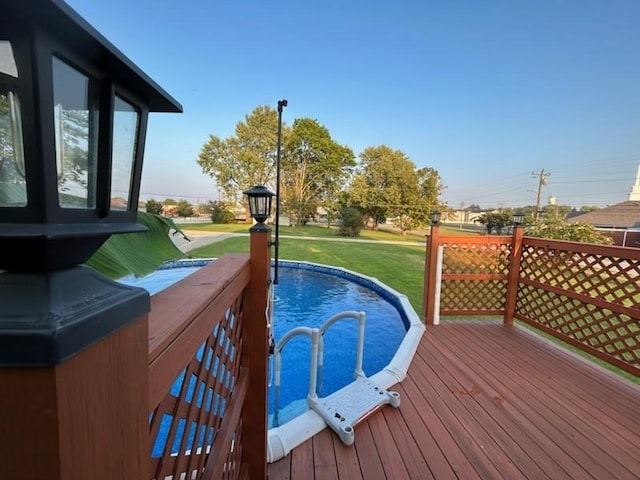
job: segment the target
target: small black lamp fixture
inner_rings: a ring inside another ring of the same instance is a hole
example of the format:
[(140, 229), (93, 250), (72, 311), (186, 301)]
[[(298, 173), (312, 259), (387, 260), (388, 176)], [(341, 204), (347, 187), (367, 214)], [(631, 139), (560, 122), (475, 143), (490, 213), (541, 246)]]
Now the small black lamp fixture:
[(435, 226), (439, 225), (441, 217), (441, 212), (437, 210), (433, 210), (430, 214), (431, 225)]
[(517, 211), (513, 213), (513, 222), (514, 226), (519, 227), (523, 225), (524, 223), (525, 214), (521, 211)]
[[(32, 0), (27, 2), (4, 2), (0, 19), (0, 162), (0, 270), (31, 272), (54, 270), (84, 263), (111, 234), (146, 230), (136, 221), (148, 112), (182, 112), (182, 106), (155, 83), (62, 0)], [(30, 252), (26, 255), (15, 255), (17, 251)]]
[(242, 193), (248, 196), (250, 212), (251, 217), (256, 220), (257, 224), (253, 227), (254, 231), (267, 230), (269, 229), (264, 223), (271, 214), (272, 199), (275, 194), (262, 185), (258, 185)]

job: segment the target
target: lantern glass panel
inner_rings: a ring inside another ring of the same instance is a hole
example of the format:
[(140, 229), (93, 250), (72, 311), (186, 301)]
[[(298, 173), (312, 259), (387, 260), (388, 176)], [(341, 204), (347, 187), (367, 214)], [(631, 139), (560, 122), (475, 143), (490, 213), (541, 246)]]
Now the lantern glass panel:
[(98, 110), (92, 94), (92, 82), (88, 77), (56, 57), (53, 58), (54, 116), (58, 197), (59, 207), (92, 209), (96, 207), (97, 161), (97, 128)]
[(268, 216), (270, 208), (271, 198), (269, 197), (263, 197), (257, 196), (255, 197), (251, 197), (249, 201), (251, 202), (251, 212), (256, 219), (261, 218), (263, 222)]
[(116, 95), (114, 105), (113, 134), (112, 167), (111, 190), (111, 210), (127, 210), (130, 204), (131, 193), (136, 152), (136, 145), (139, 123), (139, 113), (135, 107)]
[(24, 165), (24, 153), (21, 114), (19, 98), (17, 92), (18, 72), (10, 41), (0, 40), (0, 207), (22, 207), (26, 205), (27, 201)]

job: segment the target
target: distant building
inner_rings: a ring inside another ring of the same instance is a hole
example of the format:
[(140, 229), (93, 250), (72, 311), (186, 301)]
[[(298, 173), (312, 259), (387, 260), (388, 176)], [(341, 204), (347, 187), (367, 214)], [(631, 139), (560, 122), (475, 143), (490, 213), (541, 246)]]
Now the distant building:
[(592, 225), (599, 231), (613, 239), (615, 245), (640, 248), (640, 164), (636, 177), (635, 182), (629, 195), (629, 200), (594, 211), (573, 217), (567, 220), (570, 223), (587, 223)]

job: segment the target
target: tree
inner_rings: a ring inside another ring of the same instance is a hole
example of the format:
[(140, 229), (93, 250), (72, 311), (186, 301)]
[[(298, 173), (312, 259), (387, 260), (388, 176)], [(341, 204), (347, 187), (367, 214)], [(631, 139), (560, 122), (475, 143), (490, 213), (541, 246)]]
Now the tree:
[(419, 226), (430, 223), (430, 214), (432, 210), (437, 209), (444, 213), (449, 210), (444, 205), (440, 205), (439, 199), (444, 187), (438, 172), (433, 167), (426, 167), (417, 170), (418, 184), (418, 196), (414, 204), (414, 216)]
[(561, 220), (542, 220), (534, 223), (526, 227), (525, 234), (529, 236), (552, 239), (565, 240), (588, 243), (592, 243), (608, 245), (613, 243), (613, 240), (609, 237), (596, 230), (593, 225), (586, 223), (568, 223)]
[(176, 205), (176, 214), (181, 217), (190, 217), (194, 215), (193, 205), (185, 200), (179, 200)]
[[(242, 198), (242, 192), (249, 189), (255, 185), (273, 185), (276, 161), (277, 139), (277, 111), (267, 106), (259, 106), (254, 109), (252, 113), (246, 116), (244, 121), (237, 124), (235, 130), (235, 135), (224, 139), (211, 135), (207, 143), (202, 147), (197, 161), (203, 172), (215, 179), (216, 184), (223, 189), (227, 199)], [(287, 127), (283, 123), (283, 139), (287, 134)]]
[(146, 203), (146, 213), (161, 215), (162, 213), (163, 207), (163, 203), (159, 202), (154, 199), (149, 199)]
[(546, 220), (562, 220), (567, 218), (572, 211), (572, 207), (569, 205), (547, 205), (542, 208), (542, 217)]
[(360, 161), (359, 170), (356, 174), (351, 185), (350, 192), (353, 201), (360, 206), (373, 223), (375, 228), (381, 223), (385, 222), (388, 217), (393, 216), (392, 208), (401, 204), (401, 190), (409, 184), (412, 189), (417, 183), (415, 177), (407, 182), (403, 177), (409, 172), (414, 170), (414, 166), (403, 152), (383, 146), (367, 147), (360, 155)]
[(465, 209), (464, 210), (475, 213), (478, 213), (482, 211), (481, 207), (477, 204), (471, 204)]
[(600, 208), (596, 206), (592, 206), (584, 205), (580, 207), (579, 212), (580, 214), (587, 213), (588, 213), (599, 210)]
[(437, 206), (438, 200), (442, 187), (437, 170), (430, 168), (416, 169), (415, 164), (402, 152), (383, 145), (375, 147), (368, 147), (360, 155), (359, 169), (352, 182), (349, 192), (354, 203), (363, 209), (364, 213), (374, 223), (374, 227), (390, 218), (394, 220), (395, 225), (401, 229), (402, 233), (428, 221), (430, 211)]
[(491, 234), (493, 230), (498, 236), (508, 226), (512, 224), (512, 212), (487, 212), (477, 217), (473, 222), (479, 223), (483, 225), (487, 228), (487, 233)]
[(198, 204), (195, 208), (196, 212), (201, 215), (211, 215), (212, 210), (214, 202), (210, 201), (211, 202)]
[(294, 120), (286, 145), (286, 153), (282, 158), (282, 195), (284, 205), (298, 226), (303, 224), (305, 217), (315, 215), (318, 206), (323, 205), (328, 211), (336, 203), (338, 191), (342, 188), (355, 165), (354, 154), (350, 149), (335, 142), (331, 137), (328, 130), (315, 119), (303, 118)]
[(358, 237), (364, 225), (362, 212), (357, 207), (344, 205), (339, 210), (340, 225), (336, 233), (340, 236), (349, 237)]
[(209, 202), (210, 207), (211, 217), (212, 223), (217, 224), (226, 224), (233, 223), (235, 219), (234, 213), (231, 211), (230, 206), (227, 202), (218, 201), (214, 202)]

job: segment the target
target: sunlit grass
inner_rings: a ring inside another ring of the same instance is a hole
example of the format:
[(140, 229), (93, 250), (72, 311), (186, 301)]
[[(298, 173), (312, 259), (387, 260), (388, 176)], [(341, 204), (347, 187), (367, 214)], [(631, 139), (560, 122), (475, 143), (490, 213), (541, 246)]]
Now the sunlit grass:
[[(424, 271), (424, 246), (394, 245), (379, 243), (361, 243), (320, 240), (308, 241), (280, 238), (279, 259), (305, 261), (342, 267), (369, 276), (374, 277), (403, 294), (407, 295), (416, 312), (422, 312), (422, 294)], [(234, 252), (247, 253), (249, 249), (249, 237), (234, 237), (189, 251), (190, 256), (200, 258), (215, 257)]]
[[(424, 242), (427, 229), (418, 233), (409, 233), (402, 235), (397, 231), (392, 230), (386, 226), (382, 226), (377, 230), (362, 230), (358, 239), (368, 240), (387, 241)], [(280, 225), (279, 232), (281, 236), (289, 236), (323, 238), (342, 238), (336, 235), (337, 227), (333, 226), (329, 228), (325, 226), (312, 225), (308, 225), (300, 227), (292, 226), (284, 226)], [(208, 232), (241, 233), (248, 233), (250, 226), (249, 224), (179, 224), (181, 230), (190, 230)], [(474, 236), (479, 233), (475, 232), (463, 231), (452, 227), (440, 226), (440, 235), (470, 235)]]

